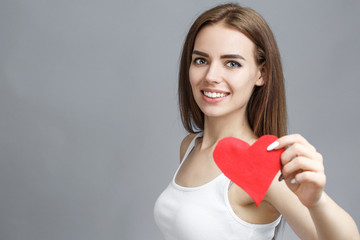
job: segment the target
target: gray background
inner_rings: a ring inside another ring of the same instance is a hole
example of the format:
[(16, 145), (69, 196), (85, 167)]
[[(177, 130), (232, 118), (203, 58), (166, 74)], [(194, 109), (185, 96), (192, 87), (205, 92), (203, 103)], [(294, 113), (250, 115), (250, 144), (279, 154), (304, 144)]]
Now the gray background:
[[(0, 0), (0, 239), (5, 240), (162, 239), (153, 219), (153, 205), (157, 197), (167, 185), (179, 163), (178, 152), (180, 142), (186, 134), (180, 122), (177, 105), (177, 70), (182, 43), (189, 26), (199, 13), (221, 1), (184, 1), (46, 0)], [(270, 25), (277, 39), (281, 51), (286, 81), (290, 133), (302, 133), (324, 156), (327, 175), (326, 191), (346, 210), (352, 215), (359, 226), (360, 219), (360, 176), (359, 172), (360, 112), (359, 108), (360, 0), (336, 1), (249, 1), (240, 2), (260, 12)], [(286, 226), (283, 239), (297, 239)]]

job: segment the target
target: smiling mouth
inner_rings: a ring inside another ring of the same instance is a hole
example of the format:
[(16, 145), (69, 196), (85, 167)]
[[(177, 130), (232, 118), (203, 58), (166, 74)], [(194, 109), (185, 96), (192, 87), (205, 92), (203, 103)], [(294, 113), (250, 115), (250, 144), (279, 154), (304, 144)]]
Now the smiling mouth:
[(214, 92), (202, 91), (203, 95), (204, 95), (209, 98), (221, 98), (225, 97), (229, 95), (229, 93), (224, 93)]

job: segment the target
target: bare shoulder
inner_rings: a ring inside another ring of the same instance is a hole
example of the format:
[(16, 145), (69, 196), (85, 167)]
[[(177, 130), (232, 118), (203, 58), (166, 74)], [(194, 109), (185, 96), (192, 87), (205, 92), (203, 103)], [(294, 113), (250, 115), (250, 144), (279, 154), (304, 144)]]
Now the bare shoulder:
[(180, 162), (181, 162), (191, 142), (197, 134), (188, 134), (182, 141), (180, 147)]

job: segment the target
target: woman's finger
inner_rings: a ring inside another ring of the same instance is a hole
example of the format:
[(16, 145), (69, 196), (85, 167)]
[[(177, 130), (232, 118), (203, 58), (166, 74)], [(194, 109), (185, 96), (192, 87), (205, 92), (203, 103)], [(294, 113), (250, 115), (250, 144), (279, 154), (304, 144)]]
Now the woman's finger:
[(274, 142), (268, 146), (267, 150), (270, 151), (275, 149), (279, 149), (284, 148), (287, 146), (292, 145), (296, 143), (299, 143), (308, 146), (314, 150), (312, 151), (316, 151), (315, 147), (314, 147), (303, 137), (299, 134), (290, 134), (292, 135), (288, 135), (281, 137)]
[(304, 157), (316, 160), (318, 160), (322, 159), (322, 158), (321, 154), (318, 153), (314, 151), (314, 150), (311, 146), (298, 143), (294, 143), (294, 144), (290, 146), (282, 153), (281, 158), (281, 163), (284, 165), (293, 160), (294, 158), (299, 157)]
[(282, 172), (285, 179), (289, 178), (289, 176), (291, 176), (295, 175), (299, 173), (307, 172), (319, 172), (323, 173), (324, 172), (324, 168), (322, 162), (323, 161), (311, 159), (304, 157), (297, 157), (283, 166)]
[(295, 177), (295, 179), (296, 183), (301, 184), (308, 182), (306, 183), (312, 183), (312, 184), (317, 186), (317, 187), (321, 188), (325, 185), (326, 181), (326, 177), (325, 174), (317, 172), (313, 172), (307, 171), (306, 172), (302, 172), (297, 174)]

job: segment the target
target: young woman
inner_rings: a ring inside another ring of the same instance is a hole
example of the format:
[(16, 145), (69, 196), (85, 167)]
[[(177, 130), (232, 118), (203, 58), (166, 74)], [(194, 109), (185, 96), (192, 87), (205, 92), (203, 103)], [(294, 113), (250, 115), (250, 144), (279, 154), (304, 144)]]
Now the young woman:
[[(232, 4), (226, 4), (211, 9), (199, 16), (190, 29), (183, 48), (179, 77), (179, 98), (181, 115), (184, 126), (190, 133), (183, 141), (180, 148), (181, 163), (171, 183), (160, 196), (155, 205), (155, 219), (166, 239), (190, 240), (257, 239), (272, 239), (282, 216), (301, 239), (360, 239), (357, 227), (352, 218), (342, 209), (324, 192), (325, 178), (322, 156), (300, 135), (286, 135), (286, 114), (283, 75), (278, 48), (271, 31), (265, 21), (253, 10)], [(281, 157), (282, 170), (271, 184), (264, 199), (258, 207), (247, 193), (224, 175), (214, 162), (212, 154), (218, 141), (225, 137), (232, 136), (252, 144), (261, 136), (266, 134), (276, 135), (280, 138), (269, 146), (268, 150), (286, 148)]]

